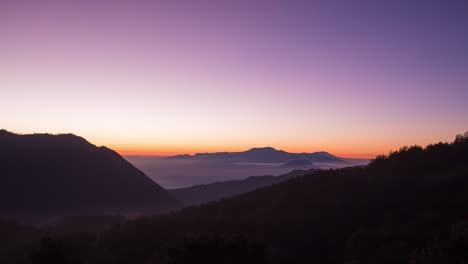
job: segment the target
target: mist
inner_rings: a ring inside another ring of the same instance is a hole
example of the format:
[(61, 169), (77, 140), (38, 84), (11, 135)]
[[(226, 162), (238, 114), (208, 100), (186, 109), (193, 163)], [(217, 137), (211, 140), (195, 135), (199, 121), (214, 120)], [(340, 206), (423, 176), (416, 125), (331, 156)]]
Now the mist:
[[(144, 172), (146, 175), (166, 189), (182, 188), (199, 184), (205, 184), (224, 181), (245, 179), (250, 176), (258, 176), (269, 175), (278, 176), (289, 172), (296, 168), (285, 167), (281, 167), (284, 163), (233, 162), (205, 160), (169, 159), (160, 157), (148, 156), (125, 156), (125, 158), (136, 167)], [(369, 160), (361, 159), (356, 159), (345, 165), (341, 164), (317, 163), (312, 166), (300, 169), (318, 168), (316, 169), (336, 168), (345, 166), (366, 164)]]

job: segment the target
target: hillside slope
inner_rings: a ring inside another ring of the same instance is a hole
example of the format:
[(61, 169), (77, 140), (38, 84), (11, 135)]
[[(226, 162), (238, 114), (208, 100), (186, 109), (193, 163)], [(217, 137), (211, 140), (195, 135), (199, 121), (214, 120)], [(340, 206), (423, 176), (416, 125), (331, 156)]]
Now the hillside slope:
[(134, 214), (154, 212), (163, 212), (178, 206), (178, 202), (165, 190), (115, 152), (105, 147), (96, 147), (80, 137), (71, 134), (55, 135), (44, 134), (18, 135), (2, 130), (0, 134), (0, 209), (0, 217), (39, 218), (54, 216), (100, 213), (99, 214), (111, 213)]
[(222, 198), (225, 198), (240, 194), (264, 187), (290, 179), (294, 177), (302, 176), (311, 172), (312, 170), (304, 171), (306, 170), (295, 170), (284, 175), (274, 176), (253, 176), (240, 180), (235, 180), (198, 185), (184, 188), (171, 189), (167, 190), (178, 200), (182, 202), (185, 206), (205, 203), (207, 202), (216, 201)]

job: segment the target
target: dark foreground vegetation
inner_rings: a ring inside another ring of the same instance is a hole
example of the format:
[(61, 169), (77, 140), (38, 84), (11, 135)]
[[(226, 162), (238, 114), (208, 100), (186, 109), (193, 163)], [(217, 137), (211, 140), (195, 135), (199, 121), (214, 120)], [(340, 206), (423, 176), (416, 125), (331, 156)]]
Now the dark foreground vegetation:
[(417, 146), (403, 148), (386, 156), (379, 156), (366, 167), (360, 167), (321, 171), (217, 202), (187, 208), (167, 215), (142, 218), (136, 220), (116, 223), (111, 227), (104, 225), (98, 230), (85, 225), (67, 225), (46, 230), (18, 225), (11, 222), (1, 222), (0, 227), (0, 263), (155, 263), (340, 263), (355, 264), (360, 263), (457, 264), (468, 263), (468, 134), (457, 137), (453, 143), (439, 143), (422, 148)]

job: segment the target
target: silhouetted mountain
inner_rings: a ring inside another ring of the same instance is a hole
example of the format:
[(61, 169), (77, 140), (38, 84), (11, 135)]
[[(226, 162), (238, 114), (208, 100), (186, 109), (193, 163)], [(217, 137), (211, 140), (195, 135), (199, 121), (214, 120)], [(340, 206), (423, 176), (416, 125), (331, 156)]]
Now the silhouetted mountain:
[(180, 201), (186, 206), (199, 204), (218, 200), (254, 190), (287, 180), (294, 177), (302, 176), (309, 173), (314, 170), (294, 170), (293, 172), (278, 176), (273, 176), (269, 175), (265, 176), (254, 176), (241, 180), (234, 180), (221, 182), (217, 182), (209, 184), (196, 185), (191, 187), (172, 189), (168, 190), (176, 199)]
[(305, 168), (310, 167), (314, 164), (309, 160), (305, 159), (297, 159), (287, 162), (287, 163), (282, 165), (281, 167), (288, 168)]
[(186, 155), (188, 154), (173, 156), (167, 158), (174, 159), (186, 159), (209, 160), (216, 160), (230, 162), (240, 162), (273, 163), (285, 163), (295, 159), (306, 159), (312, 162), (323, 163), (346, 163), (346, 160), (341, 158), (336, 157), (326, 152), (302, 153), (289, 153), (282, 150), (277, 150), (271, 147), (266, 147), (262, 148), (253, 148), (249, 150), (241, 152), (227, 152), (205, 153), (198, 153), (194, 155)]
[[(59, 256), (74, 256), (84, 263), (142, 264), (147, 263), (253, 263), (392, 264), (396, 263), (419, 264), (468, 263), (468, 212), (468, 197), (466, 193), (468, 186), (468, 134), (457, 137), (453, 143), (440, 143), (423, 148), (416, 146), (403, 148), (386, 156), (379, 156), (367, 166), (319, 171), (230, 198), (197, 206), (193, 206), (172, 214), (147, 217), (121, 224), (103, 233), (85, 235), (70, 232), (68, 236), (49, 234), (40, 242), (36, 233), (21, 227), (8, 224), (6, 239), (0, 239), (0, 248), (7, 247), (6, 263), (12, 263), (12, 256), (33, 256), (32, 260), (40, 259), (44, 263)], [(10, 228), (18, 231), (24, 241), (35, 241), (33, 245), (12, 247)]]
[(4, 217), (31, 217), (46, 218), (51, 216), (117, 213), (130, 214), (163, 212), (179, 205), (169, 193), (128, 162), (115, 152), (105, 147), (96, 147), (80, 137), (70, 134), (55, 135), (43, 134), (19, 135), (0, 130), (0, 215)]
[(441, 143), (424, 148), (416, 147), (404, 148), (387, 156), (378, 156), (369, 166), (320, 171), (220, 201), (187, 208), (173, 214), (144, 218), (121, 225), (101, 234), (94, 244), (76, 247), (80, 237), (56, 237), (42, 242), (38, 254), (52, 251), (59, 255), (66, 251), (79, 252), (84, 263), (286, 263), (346, 263), (375, 264), (406, 263), (410, 264), (445, 263), (467, 263), (468, 227), (468, 197), (466, 193), (468, 186), (468, 137), (458, 137), (453, 144)]

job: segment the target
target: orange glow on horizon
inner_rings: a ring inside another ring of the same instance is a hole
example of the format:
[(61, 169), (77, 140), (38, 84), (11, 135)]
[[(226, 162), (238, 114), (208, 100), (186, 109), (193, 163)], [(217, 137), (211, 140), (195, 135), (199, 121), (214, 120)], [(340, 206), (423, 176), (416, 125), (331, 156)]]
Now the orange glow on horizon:
[[(176, 148), (172, 149), (170, 148), (164, 149), (144, 148), (122, 148), (116, 147), (113, 149), (123, 156), (161, 156), (159, 157), (172, 156), (186, 154), (193, 155), (197, 153), (203, 153), (226, 152), (240, 152), (249, 150), (251, 148), (210, 148), (194, 149), (186, 148), (188, 149)], [(287, 152), (296, 153), (309, 152), (309, 153), (321, 151), (326, 151), (333, 155), (344, 158), (356, 158), (371, 159), (380, 154), (387, 154), (389, 151), (382, 150), (382, 152), (374, 153), (375, 152), (370, 153), (355, 151), (356, 152), (336, 151), (338, 152), (323, 150), (312, 150), (288, 148), (279, 148), (273, 147), (278, 150), (283, 150)]]
[(452, 142), (456, 135), (466, 131), (461, 123), (459, 128), (453, 128), (434, 132), (432, 136), (410, 130), (406, 133), (395, 131), (369, 134), (351, 133), (333, 133), (329, 132), (317, 135), (306, 133), (292, 136), (280, 134), (278, 136), (260, 132), (238, 135), (228, 135), (210, 134), (206, 135), (174, 133), (170, 134), (158, 134), (158, 131), (153, 132), (123, 131), (115, 132), (73, 129), (42, 129), (26, 128), (19, 130), (12, 127), (4, 127), (9, 131), (20, 134), (43, 133), (59, 134), (70, 133), (83, 137), (92, 144), (99, 146), (105, 146), (116, 151), (123, 156), (171, 156), (185, 154), (224, 152), (240, 152), (259, 147), (270, 147), (292, 153), (312, 152), (325, 151), (336, 156), (346, 158), (362, 158), (371, 159), (381, 154), (387, 154), (391, 151), (395, 151), (404, 146), (418, 145), (424, 147), (429, 144), (441, 142)]
[(194, 144), (179, 144), (167, 143), (163, 145), (140, 144), (136, 145), (129, 144), (125, 145), (116, 144), (111, 147), (122, 155), (149, 156), (171, 156), (185, 154), (193, 155), (197, 153), (232, 152), (240, 152), (259, 147), (270, 147), (292, 153), (313, 152), (325, 151), (338, 157), (347, 158), (353, 158), (374, 159), (377, 155), (386, 154), (399, 149), (404, 146), (418, 145), (424, 147), (430, 144), (441, 142), (451, 142), (453, 137), (449, 136), (444, 139), (435, 137), (431, 138), (420, 139), (418, 143), (415, 139), (408, 139), (404, 140), (398, 139), (391, 142), (380, 141), (379, 139), (369, 140), (345, 140), (339, 143), (324, 142), (320, 144), (301, 144), (301, 142), (296, 142), (290, 141), (289, 145), (273, 144), (269, 144), (268, 142), (254, 143), (236, 142), (232, 141), (230, 145), (221, 146), (213, 144), (215, 142), (209, 142)]
[(395, 151), (404, 146), (418, 145), (424, 147), (432, 143), (445, 142), (451, 142), (455, 136), (448, 136), (444, 138), (438, 137), (434, 137), (420, 138), (418, 141), (413, 138), (396, 138), (390, 142), (377, 138), (370, 139), (362, 138), (345, 138), (340, 141), (336, 141), (328, 139), (321, 142), (311, 143), (305, 144), (299, 140), (295, 141), (289, 140), (287, 144), (272, 144), (270, 140), (261, 142), (233, 140), (228, 144), (224, 145), (216, 144), (218, 142), (206, 141), (194, 143), (188, 140), (176, 142), (172, 141), (167, 141), (157, 144), (145, 144), (143, 140), (133, 144), (129, 143), (125, 144), (109, 144), (110, 147), (122, 155), (149, 156), (171, 156), (184, 154), (188, 154), (222, 152), (239, 152), (246, 151), (252, 148), (261, 147), (270, 147), (292, 153), (299, 153), (306, 152), (311, 153), (321, 151), (325, 151), (338, 157), (347, 158), (357, 158), (372, 159), (381, 154), (387, 154), (391, 151)]

